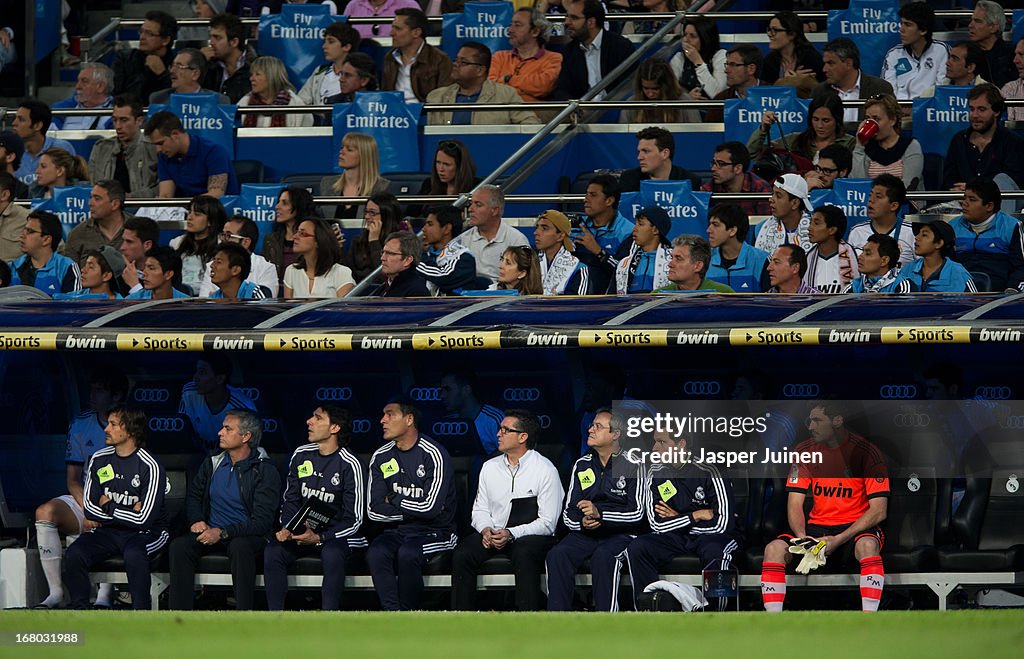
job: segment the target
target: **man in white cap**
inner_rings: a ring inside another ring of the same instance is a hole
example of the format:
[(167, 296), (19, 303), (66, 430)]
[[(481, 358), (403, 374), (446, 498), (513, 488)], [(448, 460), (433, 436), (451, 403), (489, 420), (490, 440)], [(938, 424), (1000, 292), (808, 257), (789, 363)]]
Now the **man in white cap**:
[(786, 244), (794, 244), (806, 249), (811, 245), (808, 236), (811, 206), (808, 197), (808, 187), (806, 182), (799, 174), (788, 173), (781, 176), (774, 182), (770, 204), (773, 217), (767, 219), (758, 226), (754, 246), (770, 255), (780, 246)]

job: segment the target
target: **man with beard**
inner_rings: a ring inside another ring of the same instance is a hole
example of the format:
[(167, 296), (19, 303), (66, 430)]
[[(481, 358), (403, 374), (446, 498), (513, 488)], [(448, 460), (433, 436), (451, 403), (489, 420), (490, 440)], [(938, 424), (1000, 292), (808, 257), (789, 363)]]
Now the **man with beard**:
[(971, 89), (968, 95), (969, 127), (952, 137), (944, 164), (943, 189), (963, 191), (967, 182), (980, 177), (994, 180), (1001, 190), (1018, 189), (1024, 180), (1024, 142), (1016, 134), (999, 124), (999, 117), (1005, 106), (1004, 98), (998, 88), (990, 84), (984, 84)]

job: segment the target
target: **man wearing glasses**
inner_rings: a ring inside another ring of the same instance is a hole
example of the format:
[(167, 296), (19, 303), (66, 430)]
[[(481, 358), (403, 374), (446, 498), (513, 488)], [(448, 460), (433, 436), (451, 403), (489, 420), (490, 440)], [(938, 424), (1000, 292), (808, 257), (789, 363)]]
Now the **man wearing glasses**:
[(170, 87), (169, 71), (173, 58), (172, 47), (177, 36), (178, 26), (174, 17), (162, 11), (156, 10), (147, 13), (139, 33), (139, 48), (118, 52), (113, 64), (114, 78), (114, 95), (129, 94), (141, 100), (148, 99), (154, 92)]
[[(735, 141), (723, 143), (715, 147), (714, 155), (710, 164), (711, 180), (703, 184), (700, 189), (705, 192), (723, 193), (756, 192), (770, 194), (772, 188), (766, 181), (747, 169), (750, 163), (750, 157), (745, 145)], [(771, 212), (768, 198), (760, 200), (735, 201), (749, 215), (769, 215)]]
[(59, 218), (52, 213), (34, 209), (29, 215), (19, 237), (19, 246), (23, 255), (11, 262), (11, 286), (20, 285), (32, 286), (48, 294), (76, 292), (81, 288), (79, 267), (74, 261), (56, 252), (56, 247), (63, 239), (63, 230)]
[(443, 51), (426, 43), (427, 17), (420, 9), (402, 8), (396, 11), (391, 33), (393, 50), (385, 56), (381, 75), (381, 89), (387, 91), (397, 90), (404, 93), (406, 102), (424, 102), (431, 91), (450, 83), (452, 66), (450, 58)]
[[(456, 103), (463, 104), (510, 103), (521, 104), (522, 100), (514, 89), (505, 84), (491, 81), (488, 77), (491, 61), (491, 52), (486, 45), (476, 42), (465, 42), (459, 50), (453, 63), (452, 76), (454, 83), (434, 90), (427, 95), (427, 103)], [(432, 125), (536, 124), (540, 121), (533, 112), (524, 109), (515, 111), (503, 110), (486, 111), (430, 112), (428, 122)]]
[(818, 189), (832, 189), (836, 178), (848, 178), (852, 163), (852, 154), (850, 150), (839, 144), (831, 144), (820, 151), (817, 165), (804, 175), (809, 190)]
[(480, 566), (490, 558), (503, 555), (511, 559), (516, 581), (515, 594), (517, 611), (539, 610), (541, 606), (540, 578), (543, 571), (545, 555), (554, 543), (554, 535), (564, 492), (554, 465), (534, 449), (541, 431), (537, 418), (530, 411), (513, 409), (507, 411), (497, 431), (498, 450), (503, 454), (486, 461), (483, 466), (471, 516), (474, 532), (460, 542), (453, 559), (453, 610), (471, 610), (475, 608), (476, 579)]
[[(727, 51), (725, 66), (726, 80), (727, 87), (715, 96), (713, 100), (723, 100), (735, 98), (745, 98), (748, 88), (760, 85), (759, 74), (763, 58), (762, 54), (758, 47), (752, 44), (738, 44)], [(723, 122), (723, 109), (715, 108), (706, 113), (705, 122)]]
[(637, 535), (647, 531), (644, 519), (643, 465), (629, 461), (619, 445), (623, 427), (611, 409), (604, 408), (597, 411), (588, 431), (587, 444), (589, 449), (574, 465), (561, 519), (571, 532), (549, 552), (546, 561), (549, 611), (572, 611), (576, 574), (583, 562), (589, 557), (591, 569), (594, 611), (612, 611), (617, 558)]
[[(279, 290), (279, 281), (275, 264), (269, 262), (262, 256), (253, 252), (258, 241), (259, 233), (258, 227), (252, 219), (237, 213), (227, 220), (219, 237), (219, 243), (233, 243), (243, 246), (250, 255), (250, 271), (245, 281), (270, 291), (270, 297), (277, 297)], [(199, 289), (199, 297), (211, 297), (218, 289), (211, 280), (210, 268), (206, 268)]]
[(421, 239), (409, 231), (392, 232), (386, 237), (380, 257), (381, 271), (385, 281), (370, 295), (384, 297), (429, 297), (426, 280), (417, 270), (417, 264), (421, 256), (423, 247)]
[(154, 92), (149, 98), (149, 105), (166, 105), (169, 101), (172, 94), (216, 93), (220, 104), (231, 104), (230, 100), (226, 95), (203, 88), (201, 82), (205, 77), (207, 70), (207, 61), (200, 50), (193, 48), (185, 48), (178, 51), (174, 58), (170, 68), (170, 88)]

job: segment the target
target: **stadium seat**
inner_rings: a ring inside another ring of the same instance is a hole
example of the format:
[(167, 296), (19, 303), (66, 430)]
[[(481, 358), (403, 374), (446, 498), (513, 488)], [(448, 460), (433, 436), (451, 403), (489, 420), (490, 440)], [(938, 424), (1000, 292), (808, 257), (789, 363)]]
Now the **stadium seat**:
[(384, 175), (390, 182), (389, 192), (397, 196), (410, 195), (414, 195), (418, 194), (424, 182), (430, 178), (430, 172), (395, 172)]
[(1018, 484), (1024, 473), (1019, 469), (995, 469), (989, 478), (967, 477), (964, 497), (952, 520), (952, 527), (961, 548), (941, 551), (939, 555), (939, 565), (942, 570), (965, 572), (1017, 569), (1024, 567), (1024, 525), (1020, 524), (1024, 516), (1024, 493)]
[(264, 163), (259, 160), (235, 160), (234, 165), (236, 176), (240, 184), (251, 183), (258, 184), (264, 182)]
[[(916, 572), (936, 569), (938, 562), (938, 551), (935, 545), (936, 523), (937, 515), (949, 513), (949, 481), (935, 479), (931, 473), (904, 470), (890, 475), (890, 494), (887, 518), (883, 525), (885, 533), (885, 547), (882, 552), (886, 572)], [(946, 504), (939, 504), (942, 497)]]
[(991, 279), (987, 273), (979, 271), (969, 271), (978, 291), (981, 292), (992, 292), (993, 290)]
[(320, 183), (324, 177), (335, 175), (334, 171), (325, 173), (311, 173), (293, 174), (282, 177), (280, 182), (283, 186), (288, 187), (295, 186), (304, 188), (311, 192), (314, 196), (322, 194), (320, 187)]

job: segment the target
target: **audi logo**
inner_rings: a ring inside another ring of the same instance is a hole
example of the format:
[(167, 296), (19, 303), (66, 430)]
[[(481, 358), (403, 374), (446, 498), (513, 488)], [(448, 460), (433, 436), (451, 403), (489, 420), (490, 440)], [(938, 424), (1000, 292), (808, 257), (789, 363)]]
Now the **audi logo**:
[(783, 386), (783, 395), (787, 398), (812, 398), (820, 395), (820, 385), (816, 383), (790, 383)]
[(352, 423), (352, 433), (363, 434), (370, 432), (371, 427), (371, 423), (369, 419), (354, 419)]
[(272, 433), (278, 431), (278, 423), (276, 419), (268, 418), (263, 420), (263, 432), (268, 433)]
[(890, 384), (886, 385), (882, 385), (879, 390), (879, 396), (883, 399), (914, 399), (917, 395), (917, 389), (915, 385), (907, 385)]
[(1024, 416), (1016, 415), (1008, 416), (1001, 420), (1000, 424), (1002, 428), (1011, 429), (1024, 429)]
[(151, 417), (148, 423), (149, 429), (155, 432), (175, 432), (184, 430), (184, 419), (177, 417)]
[(536, 418), (538, 418), (538, 422), (541, 428), (545, 429), (549, 428), (551, 424), (551, 420), (550, 416), (546, 415), (540, 415)]
[(415, 401), (440, 401), (444, 399), (444, 391), (439, 387), (418, 387), (410, 390), (410, 397)]
[(514, 388), (505, 388), (503, 395), (503, 399), (507, 402), (520, 402), (535, 401), (539, 400), (541, 395), (539, 389), (534, 387)]
[(167, 402), (170, 398), (170, 391), (165, 388), (138, 388), (134, 390), (133, 397), (136, 402), (144, 403)]
[(252, 387), (247, 388), (241, 388), (240, 391), (248, 398), (253, 401), (258, 401), (261, 396), (261, 392), (258, 388)]
[(1012, 388), (1004, 386), (1000, 387), (992, 386), (978, 386), (975, 391), (975, 397), (979, 399), (990, 400), (1008, 400), (1012, 395)]
[(432, 428), (434, 435), (445, 436), (455, 436), (464, 435), (468, 433), (469, 428), (467, 422), (437, 422), (433, 424)]
[(347, 401), (351, 399), (352, 395), (352, 391), (350, 387), (320, 387), (315, 394), (318, 401)]
[(683, 392), (687, 395), (709, 396), (718, 394), (722, 388), (718, 381), (695, 381), (691, 380), (684, 383), (683, 388)]
[(930, 425), (930, 419), (929, 415), (920, 413), (916, 414), (912, 413), (894, 415), (893, 420), (894, 425), (898, 427), (926, 427)]

